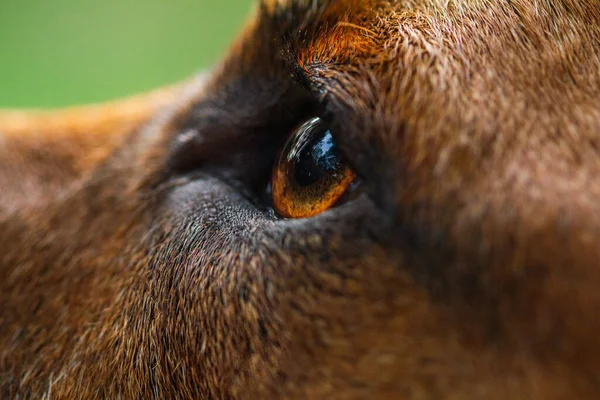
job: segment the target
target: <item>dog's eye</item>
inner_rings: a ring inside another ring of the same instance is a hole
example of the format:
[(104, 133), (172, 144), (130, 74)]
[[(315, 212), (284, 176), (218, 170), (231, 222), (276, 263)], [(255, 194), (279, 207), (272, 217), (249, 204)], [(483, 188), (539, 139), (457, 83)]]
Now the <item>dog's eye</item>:
[(342, 157), (329, 128), (320, 118), (312, 118), (293, 132), (284, 147), (273, 169), (271, 187), (273, 206), (277, 213), (284, 217), (291, 218), (304, 218), (313, 216), (322, 212), (333, 206), (344, 194), (349, 188), (355, 179), (355, 174)]

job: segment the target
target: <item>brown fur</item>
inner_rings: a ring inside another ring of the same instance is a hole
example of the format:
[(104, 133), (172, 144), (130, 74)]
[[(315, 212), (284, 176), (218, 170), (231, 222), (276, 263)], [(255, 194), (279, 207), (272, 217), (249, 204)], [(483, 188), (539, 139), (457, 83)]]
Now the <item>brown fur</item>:
[[(129, 102), (48, 114), (0, 113), (0, 303), (0, 398), (219, 398), (592, 399), (600, 397), (600, 153), (600, 3), (594, 0), (409, 0), (271, 1), (264, 2), (226, 58), (209, 78)], [(364, 183), (360, 198), (308, 220), (275, 219), (260, 204), (275, 153), (295, 125), (314, 114), (328, 115), (336, 139)]]

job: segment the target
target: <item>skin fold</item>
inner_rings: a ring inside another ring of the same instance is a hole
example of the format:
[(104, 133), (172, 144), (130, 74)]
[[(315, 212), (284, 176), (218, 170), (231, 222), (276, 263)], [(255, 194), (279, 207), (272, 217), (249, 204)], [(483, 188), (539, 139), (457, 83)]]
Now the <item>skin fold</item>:
[[(600, 398), (600, 3), (596, 0), (404, 0), (268, 0), (260, 3), (226, 56), (209, 74), (164, 89), (119, 102), (57, 111), (0, 111), (0, 398), (92, 399), (96, 398), (303, 399), (593, 399)], [(312, 218), (286, 219), (272, 213), (267, 184), (278, 152), (295, 127), (316, 116), (327, 120), (337, 144), (361, 182), (357, 196)]]

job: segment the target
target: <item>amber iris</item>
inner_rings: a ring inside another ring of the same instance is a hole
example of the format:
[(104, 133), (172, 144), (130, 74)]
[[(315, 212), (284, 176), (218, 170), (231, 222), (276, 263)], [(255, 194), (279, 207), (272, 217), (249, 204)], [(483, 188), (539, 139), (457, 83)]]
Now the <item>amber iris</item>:
[(319, 214), (333, 206), (348, 189), (355, 178), (355, 174), (343, 160), (329, 128), (320, 118), (312, 118), (297, 129), (293, 133), (285, 145), (273, 170), (271, 185), (273, 205), (278, 214), (287, 218), (305, 218)]

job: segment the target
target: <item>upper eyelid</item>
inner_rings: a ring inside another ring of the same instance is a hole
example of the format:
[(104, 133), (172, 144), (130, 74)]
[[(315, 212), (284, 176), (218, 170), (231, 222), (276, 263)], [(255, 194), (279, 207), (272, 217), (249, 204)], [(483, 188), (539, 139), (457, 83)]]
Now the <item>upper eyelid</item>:
[[(328, 106), (330, 100), (335, 94), (328, 90), (326, 83), (313, 77), (314, 74), (307, 70), (306, 66), (304, 66), (298, 61), (296, 57), (291, 57), (285, 61), (295, 82), (309, 92), (319, 106), (317, 109), (320, 111), (318, 116), (326, 120), (330, 120), (336, 117), (331, 111)], [(325, 64), (321, 64), (317, 65), (313, 64), (309, 68), (321, 68), (325, 69), (329, 67)]]
[[(352, 100), (345, 97), (328, 85), (326, 78), (321, 77), (327, 68), (332, 72), (334, 66), (325, 64), (314, 65), (310, 67), (319, 69), (319, 79), (314, 78), (317, 74), (306, 70), (298, 64), (298, 68), (304, 82), (304, 86), (312, 93), (319, 105), (319, 112), (318, 116), (326, 121), (332, 129), (332, 134), (346, 160), (363, 181), (378, 181), (379, 179), (373, 171), (374, 164), (381, 155), (374, 154), (374, 150), (366, 141), (366, 132), (362, 132), (350, 123), (349, 116), (353, 114), (355, 118), (366, 119), (370, 117), (369, 115), (361, 115), (357, 118), (356, 113), (360, 111), (352, 107)], [(375, 192), (369, 196), (378, 196)]]

